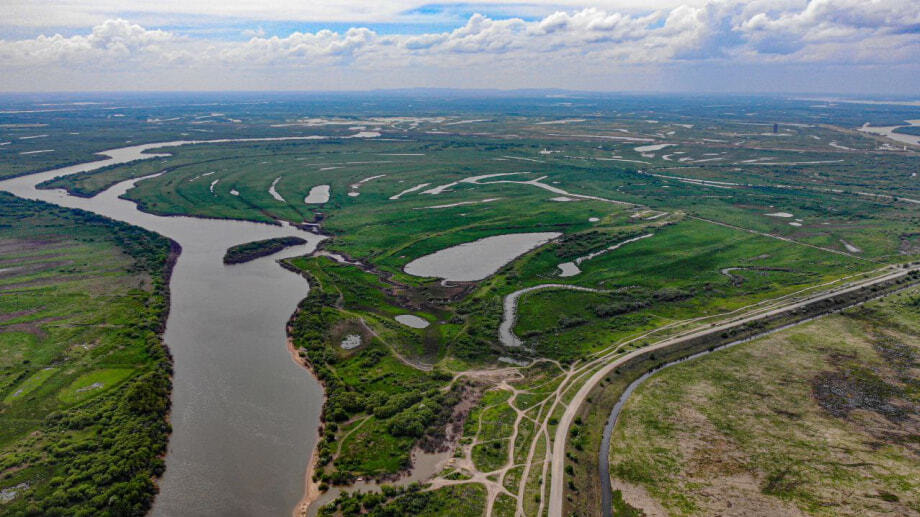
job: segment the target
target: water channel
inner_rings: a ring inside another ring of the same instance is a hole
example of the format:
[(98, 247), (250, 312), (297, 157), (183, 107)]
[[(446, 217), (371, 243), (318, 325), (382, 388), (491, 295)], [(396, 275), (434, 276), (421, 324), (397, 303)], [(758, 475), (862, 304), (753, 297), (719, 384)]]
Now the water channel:
[[(133, 202), (119, 198), (139, 180), (124, 181), (91, 198), (78, 198), (60, 190), (37, 190), (35, 185), (52, 178), (163, 155), (142, 154), (147, 150), (167, 146), (207, 143), (192, 141), (135, 146), (103, 152), (110, 158), (2, 181), (0, 188), (20, 197), (86, 210), (156, 232), (177, 242), (183, 247), (171, 280), (171, 309), (164, 336), (173, 356), (175, 368), (171, 420), (173, 428), (166, 459), (167, 468), (151, 514), (155, 516), (220, 515), (224, 516), (289, 515), (304, 493), (304, 475), (316, 440), (323, 390), (314, 377), (293, 361), (286, 347), (285, 323), (309, 289), (305, 280), (275, 263), (279, 258), (301, 255), (313, 250), (322, 237), (293, 227), (226, 220), (157, 216), (139, 211)], [(281, 236), (299, 236), (309, 243), (244, 264), (225, 266), (221, 259), (228, 246)]]

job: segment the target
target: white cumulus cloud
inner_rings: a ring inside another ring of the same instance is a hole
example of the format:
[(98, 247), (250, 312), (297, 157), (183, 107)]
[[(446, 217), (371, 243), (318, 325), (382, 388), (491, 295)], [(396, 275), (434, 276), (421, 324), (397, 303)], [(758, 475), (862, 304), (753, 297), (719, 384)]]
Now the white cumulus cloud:
[(250, 70), (340, 68), (356, 71), (428, 67), (461, 71), (466, 67), (494, 67), (497, 78), (507, 70), (553, 69), (554, 63), (596, 69), (655, 64), (664, 67), (683, 63), (756, 64), (800, 64), (870, 65), (885, 64), (920, 65), (920, 13), (915, 0), (713, 0), (703, 3), (675, 4), (648, 12), (622, 11), (594, 8), (555, 12), (537, 20), (495, 19), (479, 14), (471, 15), (462, 26), (450, 31), (420, 34), (383, 34), (360, 26), (343, 31), (296, 32), (283, 36), (266, 36), (261, 29), (247, 32), (248, 41), (194, 38), (166, 31), (146, 28), (122, 19), (105, 20), (84, 34), (40, 36), (30, 39), (0, 40), (0, 72), (12, 73), (25, 68), (43, 67), (65, 71), (68, 67), (112, 72), (136, 66), (155, 67), (220, 66), (227, 70)]

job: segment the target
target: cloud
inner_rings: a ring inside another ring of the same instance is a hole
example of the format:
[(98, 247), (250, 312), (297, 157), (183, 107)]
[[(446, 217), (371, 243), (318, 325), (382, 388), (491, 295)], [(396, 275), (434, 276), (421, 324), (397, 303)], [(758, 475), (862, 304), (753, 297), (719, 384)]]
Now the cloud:
[(590, 8), (574, 11), (557, 11), (536, 20), (495, 19), (479, 14), (471, 15), (464, 24), (451, 31), (420, 34), (382, 34), (361, 26), (342, 31), (294, 32), (283, 37), (266, 35), (261, 30), (247, 32), (248, 41), (233, 41), (193, 38), (166, 31), (149, 29), (122, 19), (105, 20), (87, 33), (68, 37), (56, 35), (17, 40), (0, 40), (0, 72), (31, 67), (82, 67), (110, 72), (132, 67), (218, 66), (241, 71), (289, 67), (294, 69), (347, 68), (350, 72), (425, 67), (461, 71), (466, 67), (492, 67), (498, 73), (558, 65), (566, 70), (580, 66), (586, 70), (611, 69), (620, 66), (669, 66), (690, 63), (708, 63), (748, 65), (765, 64), (920, 64), (920, 13), (913, 0), (712, 0), (704, 3), (673, 5), (652, 11), (630, 12)]
[(117, 19), (106, 21), (94, 27), (89, 34), (66, 37), (57, 34), (49, 37), (42, 35), (30, 40), (8, 41), (0, 40), (0, 66), (29, 66), (55, 63), (68, 64), (86, 64), (99, 67), (117, 65), (125, 60), (142, 56), (158, 59), (169, 55), (162, 50), (167, 46), (179, 44), (180, 39), (168, 32), (157, 30), (149, 30), (125, 20)]
[[(501, 18), (516, 16), (527, 17), (542, 16), (557, 9), (578, 10), (586, 5), (584, 0), (468, 0), (449, 2), (425, 0), (263, 0), (256, 2), (249, 0), (223, 0), (219, 2), (195, 0), (97, 0), (88, 1), (60, 0), (4, 0), (1, 26), (32, 27), (72, 27), (87, 26), (131, 12), (133, 20), (143, 20), (149, 25), (152, 20), (180, 20), (214, 18), (254, 21), (315, 22), (341, 22), (361, 24), (384, 23), (409, 23), (437, 19), (454, 19), (462, 12), (488, 12), (501, 14)], [(603, 9), (633, 12), (669, 8), (679, 5), (701, 5), (707, 0), (591, 0), (590, 5)]]

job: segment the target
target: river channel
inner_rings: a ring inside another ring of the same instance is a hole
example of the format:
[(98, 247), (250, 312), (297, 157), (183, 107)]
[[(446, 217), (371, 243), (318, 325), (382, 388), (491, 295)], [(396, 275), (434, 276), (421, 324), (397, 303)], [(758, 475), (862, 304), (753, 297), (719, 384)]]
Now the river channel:
[[(34, 186), (51, 178), (97, 169), (105, 166), (161, 156), (141, 153), (149, 149), (206, 142), (166, 142), (105, 151), (106, 159), (1, 181), (0, 188), (18, 196), (89, 211), (154, 231), (179, 243), (183, 249), (170, 280), (171, 308), (164, 337), (174, 359), (171, 423), (173, 427), (166, 459), (167, 468), (151, 515), (158, 516), (186, 516), (209, 515), (236, 516), (290, 515), (304, 493), (304, 477), (316, 440), (323, 393), (316, 379), (293, 361), (286, 347), (285, 323), (308, 291), (307, 281), (277, 265), (278, 258), (301, 255), (313, 250), (322, 237), (293, 227), (225, 220), (157, 216), (139, 211), (134, 203), (120, 198), (137, 180), (124, 181), (91, 198), (78, 198), (60, 190), (38, 190)], [(252, 241), (283, 236), (299, 236), (309, 243), (244, 264), (225, 266), (221, 260), (227, 247)]]

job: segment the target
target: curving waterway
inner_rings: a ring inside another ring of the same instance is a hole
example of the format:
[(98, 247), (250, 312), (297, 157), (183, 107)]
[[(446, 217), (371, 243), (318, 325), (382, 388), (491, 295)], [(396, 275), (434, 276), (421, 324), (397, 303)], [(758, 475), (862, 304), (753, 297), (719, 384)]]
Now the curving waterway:
[[(225, 220), (157, 216), (139, 211), (135, 203), (119, 198), (139, 180), (124, 181), (89, 199), (72, 196), (61, 190), (37, 190), (36, 185), (49, 179), (131, 161), (160, 157), (164, 154), (143, 154), (146, 150), (179, 145), (202, 144), (208, 141), (177, 141), (120, 148), (102, 153), (110, 158), (1, 181), (0, 189), (21, 197), (89, 211), (151, 230), (177, 241), (183, 247), (170, 282), (171, 306), (164, 337), (174, 359), (171, 424), (173, 429), (166, 458), (167, 468), (152, 513), (156, 516), (187, 516), (210, 515), (233, 516), (290, 515), (304, 493), (304, 476), (316, 439), (323, 393), (316, 379), (293, 361), (287, 349), (285, 323), (309, 289), (305, 280), (275, 263), (280, 258), (301, 255), (313, 250), (322, 237), (293, 227)], [(262, 239), (297, 235), (308, 243), (244, 264), (227, 266), (222, 263), (223, 254), (230, 246)], [(212, 141), (217, 142), (275, 140), (269, 138)], [(303, 140), (322, 137), (296, 137)]]

